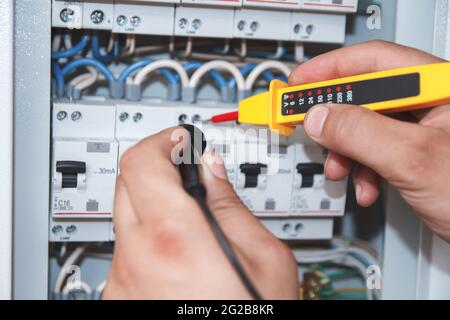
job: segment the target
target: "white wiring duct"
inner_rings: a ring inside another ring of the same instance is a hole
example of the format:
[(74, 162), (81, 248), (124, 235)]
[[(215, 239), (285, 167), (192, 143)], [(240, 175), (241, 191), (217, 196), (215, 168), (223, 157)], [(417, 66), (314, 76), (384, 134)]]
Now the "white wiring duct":
[(274, 69), (278, 70), (287, 77), (289, 77), (291, 70), (286, 65), (279, 61), (267, 61), (262, 63), (261, 63), (253, 69), (251, 73), (248, 76), (245, 82), (245, 89), (249, 91), (251, 91), (256, 81), (264, 71), (272, 69)]
[(54, 292), (59, 294), (62, 290), (64, 284), (64, 280), (65, 280), (68, 274), (67, 273), (70, 269), (80, 258), (86, 250), (87, 246), (83, 245), (75, 249), (71, 254), (66, 260), (61, 268), (56, 281), (55, 283)]
[(245, 87), (245, 82), (244, 78), (238, 68), (234, 65), (229, 62), (222, 60), (212, 61), (207, 63), (203, 65), (194, 72), (191, 77), (189, 84), (189, 88), (195, 89), (198, 85), (202, 77), (206, 74), (212, 70), (228, 71), (236, 80), (238, 90), (243, 91)]
[(175, 70), (179, 74), (181, 82), (183, 87), (188, 87), (189, 83), (189, 77), (187, 73), (181, 64), (173, 60), (158, 60), (148, 65), (144, 68), (134, 77), (133, 84), (137, 85), (141, 85), (150, 74), (159, 69), (164, 68), (169, 68)]

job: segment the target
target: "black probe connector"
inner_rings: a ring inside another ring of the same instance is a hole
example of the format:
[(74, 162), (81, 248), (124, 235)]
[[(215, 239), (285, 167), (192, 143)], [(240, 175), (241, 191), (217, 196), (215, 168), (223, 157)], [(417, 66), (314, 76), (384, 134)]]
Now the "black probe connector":
[(206, 203), (206, 189), (202, 184), (200, 175), (201, 159), (206, 147), (206, 140), (202, 131), (193, 125), (180, 125), (190, 133), (190, 140), (185, 147), (183, 151), (183, 160), (187, 153), (191, 154), (187, 163), (182, 162), (178, 166), (185, 190), (196, 200), (211, 228), (218, 243), (224, 252), (231, 265), (238, 275), (242, 283), (253, 299), (262, 301), (262, 297), (248, 276), (218, 222)]

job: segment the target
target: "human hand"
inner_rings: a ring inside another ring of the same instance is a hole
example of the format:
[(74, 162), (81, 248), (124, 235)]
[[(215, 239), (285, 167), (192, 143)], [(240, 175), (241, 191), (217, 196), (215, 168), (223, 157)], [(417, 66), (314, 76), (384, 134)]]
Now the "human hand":
[[(116, 235), (115, 250), (112, 265), (103, 297), (107, 299), (250, 299), (249, 295), (218, 244), (196, 201), (184, 191), (178, 170), (171, 160), (171, 152), (179, 142), (175, 137), (183, 136), (183, 141), (188, 141), (187, 131), (179, 127), (166, 130), (144, 140), (124, 154), (120, 163), (121, 172), (117, 180), (114, 216)], [(289, 249), (264, 228), (239, 199), (227, 179), (226, 172), (219, 155), (213, 152), (205, 155), (202, 174), (207, 193), (207, 201), (247, 273), (263, 297), (269, 299), (298, 299), (297, 265)]]
[[(330, 151), (325, 166), (325, 173), (330, 180), (340, 180), (349, 175), (354, 165), (353, 178), (358, 203), (363, 206), (369, 206), (375, 202), (379, 195), (380, 178), (383, 178), (399, 190), (402, 196), (433, 231), (450, 243), (450, 148), (450, 105), (443, 105), (430, 110), (410, 113), (407, 122), (391, 118), (357, 106), (343, 105), (324, 105), (311, 108), (305, 120), (305, 130), (312, 139)], [(300, 66), (290, 75), (289, 84), (296, 85), (403, 67), (445, 62), (438, 58), (417, 50), (381, 41), (373, 41), (338, 50), (319, 56)]]

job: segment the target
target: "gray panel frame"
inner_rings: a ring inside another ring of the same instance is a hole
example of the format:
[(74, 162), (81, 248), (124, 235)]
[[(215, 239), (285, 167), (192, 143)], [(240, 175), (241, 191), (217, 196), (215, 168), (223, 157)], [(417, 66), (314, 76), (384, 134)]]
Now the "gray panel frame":
[(15, 61), (14, 102), (15, 106), (14, 129), (15, 136), (14, 149), (14, 228), (13, 269), (13, 298), (18, 299), (46, 299), (48, 294), (48, 233), (49, 189), (50, 139), (50, 89), (51, 73), (50, 69), (51, 15), (51, 0), (11, 0), (15, 6)]

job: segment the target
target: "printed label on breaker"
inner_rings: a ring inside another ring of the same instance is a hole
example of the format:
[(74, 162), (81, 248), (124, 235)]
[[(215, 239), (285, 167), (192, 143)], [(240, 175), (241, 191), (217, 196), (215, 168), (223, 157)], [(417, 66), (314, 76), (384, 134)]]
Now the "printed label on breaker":
[(340, 104), (364, 105), (386, 101), (414, 97), (420, 94), (420, 74), (416, 73), (406, 75), (389, 77), (343, 84), (326, 87), (321, 87), (298, 91), (288, 92), (284, 93), (282, 97), (282, 115), (294, 115), (306, 113), (315, 105), (329, 103)]

